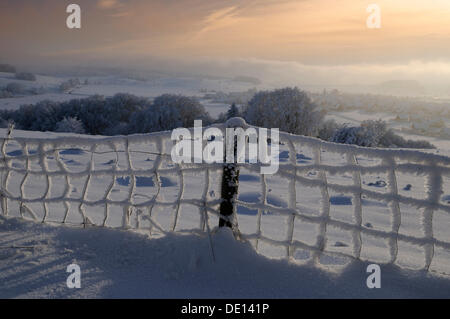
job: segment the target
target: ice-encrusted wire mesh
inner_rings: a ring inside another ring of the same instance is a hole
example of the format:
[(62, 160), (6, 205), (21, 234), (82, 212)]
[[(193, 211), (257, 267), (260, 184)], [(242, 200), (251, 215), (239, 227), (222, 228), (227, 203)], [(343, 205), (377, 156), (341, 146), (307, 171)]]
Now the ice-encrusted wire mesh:
[[(288, 184), (287, 206), (268, 203), (269, 190), (267, 184), (268, 175), (261, 178), (261, 195), (258, 201), (237, 200), (237, 205), (256, 211), (256, 231), (247, 233), (243, 236), (252, 241), (257, 248), (262, 242), (285, 249), (283, 254), (276, 253), (277, 257), (305, 260), (315, 263), (322, 263), (321, 258), (325, 254), (329, 257), (339, 257), (379, 261), (383, 258), (361, 256), (365, 241), (363, 237), (383, 240), (387, 243), (384, 248), (389, 256), (382, 261), (429, 270), (434, 267), (442, 273), (450, 274), (450, 196), (441, 196), (450, 191), (450, 158), (420, 151), (387, 149), (371, 149), (348, 145), (330, 143), (311, 138), (282, 133), (279, 140), (288, 151), (287, 161), (281, 161), (277, 174)], [(389, 208), (389, 230), (376, 229), (369, 223), (363, 225), (363, 217), (372, 214), (369, 200)], [(266, 236), (261, 228), (261, 218), (269, 218), (268, 210), (274, 216), (285, 216), (287, 223), (284, 239), (273, 239), (280, 236)], [(352, 196), (347, 213), (353, 221), (344, 221), (331, 215), (331, 202), (330, 191), (339, 194), (345, 199), (345, 194)], [(302, 206), (302, 193), (297, 190), (298, 186), (315, 189), (320, 199), (317, 215), (311, 214), (309, 207)], [(402, 217), (410, 215), (413, 210), (419, 210), (421, 220), (414, 225), (421, 229), (420, 234), (413, 235), (401, 231)], [(299, 224), (295, 221), (314, 226), (316, 234), (312, 243), (296, 239), (294, 233)], [(419, 267), (403, 260), (399, 263), (399, 244), (409, 245), (410, 251), (423, 256)], [(362, 176), (375, 176), (386, 175), (385, 192), (371, 190), (362, 181)], [(422, 188), (425, 194), (424, 199), (399, 193), (397, 177), (401, 173), (407, 188)], [(328, 239), (328, 227), (349, 233), (351, 240), (347, 245), (337, 241), (335, 246)], [(331, 161), (325, 163), (321, 157), (325, 154), (332, 154), (343, 159), (339, 163)], [(441, 233), (438, 239), (435, 233), (437, 223), (433, 220), (437, 213), (445, 224), (439, 224)], [(348, 178), (351, 183), (330, 182), (327, 178), (337, 176)], [(246, 164), (245, 169), (256, 174), (260, 168)], [(308, 251), (307, 257), (296, 258), (296, 250), (303, 252)], [(369, 165), (362, 165), (357, 158), (376, 163)], [(305, 150), (312, 155), (308, 162), (304, 160)], [(423, 177), (420, 186), (416, 182), (417, 176)], [(339, 252), (340, 246), (350, 248)], [(435, 258), (437, 249), (440, 255)], [(310, 175), (305, 173), (316, 172)]]
[[(205, 231), (207, 218), (206, 213), (218, 216), (217, 208), (219, 201), (209, 196), (210, 188), (210, 172), (219, 172), (222, 165), (180, 164), (172, 162), (170, 148), (172, 144), (170, 131), (156, 134), (99, 138), (87, 138), (67, 137), (42, 139), (28, 138), (11, 138), (2, 140), (1, 181), (1, 205), (3, 214), (28, 218), (42, 222), (132, 228), (147, 230), (152, 234), (178, 230), (177, 225), (179, 215), (182, 205), (197, 207), (198, 226), (191, 229)], [(185, 174), (204, 174), (204, 179), (196, 185), (202, 189), (202, 197), (186, 199), (184, 195), (186, 186), (184, 179)], [(162, 225), (152, 216), (156, 209), (167, 212), (168, 216), (160, 218), (166, 223)], [(168, 183), (175, 188), (169, 198), (164, 197), (164, 183)], [(138, 192), (139, 179), (144, 180), (144, 192)], [(126, 196), (114, 196), (114, 193), (120, 193)], [(133, 161), (133, 157), (140, 157), (139, 161)]]
[[(361, 256), (366, 246), (365, 238), (381, 239), (387, 243), (385, 249), (389, 256), (387, 262), (396, 263), (399, 253), (399, 243), (410, 245), (414, 250), (423, 252), (423, 268), (428, 270), (435, 263), (442, 272), (450, 273), (450, 235), (444, 238), (435, 236), (435, 225), (433, 221), (435, 214), (450, 215), (450, 205), (441, 200), (446, 179), (450, 177), (450, 158), (418, 151), (362, 148), (354, 146), (329, 143), (310, 138), (280, 133), (280, 143), (288, 153), (287, 161), (281, 161), (276, 177), (282, 179), (287, 186), (287, 206), (270, 203), (270, 190), (266, 182), (272, 175), (260, 175), (260, 164), (243, 164), (239, 167), (260, 176), (259, 200), (250, 202), (238, 198), (234, 204), (257, 212), (251, 222), (255, 223), (254, 232), (241, 232), (241, 237), (250, 241), (259, 252), (263, 244), (282, 248), (285, 252), (280, 256), (295, 260), (299, 251), (306, 251), (308, 260), (319, 264), (324, 254), (361, 259), (376, 260), (377, 258)], [(171, 132), (153, 134), (99, 138), (78, 137), (36, 138), (8, 138), (2, 140), (1, 183), (1, 206), (4, 215), (18, 216), (44, 222), (131, 228), (147, 231), (154, 235), (172, 231), (203, 232), (209, 227), (215, 227), (219, 216), (220, 188), (222, 164), (176, 164), (170, 157)], [(363, 225), (363, 216), (372, 213), (370, 208), (362, 204), (369, 199), (388, 205), (391, 218), (388, 231)], [(425, 177), (425, 183), (413, 187), (425, 187), (425, 198), (419, 198), (400, 194), (396, 180), (399, 173)], [(337, 219), (332, 217), (330, 192), (349, 194), (352, 200), (348, 213), (352, 221)], [(402, 204), (420, 211), (422, 235), (401, 233), (402, 217), (410, 213), (401, 209)], [(318, 215), (310, 214), (302, 203), (304, 199), (297, 187), (315, 188), (320, 196)], [(362, 174), (387, 174), (387, 192), (372, 191), (363, 186)], [(330, 246), (329, 227), (351, 234), (351, 242), (342, 251)], [(286, 220), (286, 227), (275, 230), (279, 235), (283, 230), (283, 239), (275, 239), (264, 231), (262, 225), (266, 217)], [(314, 226), (317, 232), (306, 241), (296, 238), (297, 227), (303, 223)], [(323, 154), (337, 154), (343, 158), (343, 164), (323, 163)], [(366, 166), (359, 163), (361, 157), (381, 160), (379, 164)], [(351, 183), (330, 182), (329, 177), (344, 174)], [(311, 153), (310, 161), (299, 161), (297, 157), (307, 150)], [(239, 213), (236, 220), (240, 226), (246, 223)], [(171, 184), (171, 193), (167, 194), (165, 184)], [(239, 192), (246, 192), (241, 183)], [(91, 193), (96, 193), (97, 198), (92, 199)], [(436, 262), (436, 250), (440, 256)]]

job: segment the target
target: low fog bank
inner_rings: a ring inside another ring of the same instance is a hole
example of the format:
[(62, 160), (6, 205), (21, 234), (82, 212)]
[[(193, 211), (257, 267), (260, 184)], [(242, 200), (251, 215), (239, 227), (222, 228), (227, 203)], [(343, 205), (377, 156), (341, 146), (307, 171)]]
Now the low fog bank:
[(83, 59), (76, 57), (67, 58), (57, 57), (50, 59), (42, 57), (24, 61), (0, 61), (17, 65), (22, 69), (29, 70), (37, 73), (62, 76), (97, 76), (113, 75), (144, 80), (162, 77), (173, 77), (222, 78), (248, 81), (261, 88), (277, 88), (285, 86), (298, 86), (310, 91), (320, 91), (324, 89), (337, 89), (351, 93), (367, 93), (406, 96), (423, 96), (445, 98), (450, 98), (450, 61), (436, 61), (432, 62), (412, 61), (403, 63), (328, 65), (309, 65), (298, 62), (254, 59), (223, 59), (203, 57), (189, 58), (162, 58), (152, 56), (129, 59), (129, 57), (111, 59), (105, 58), (97, 58)]

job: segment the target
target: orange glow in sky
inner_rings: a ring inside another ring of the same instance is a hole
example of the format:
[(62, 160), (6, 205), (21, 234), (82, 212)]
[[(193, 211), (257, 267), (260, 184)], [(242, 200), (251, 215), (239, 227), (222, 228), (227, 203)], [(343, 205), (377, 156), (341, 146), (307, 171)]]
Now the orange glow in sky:
[[(115, 57), (153, 56), (179, 57), (250, 58), (300, 62), (310, 64), (383, 63), (417, 60), (424, 61), (439, 61), (450, 56), (450, 1), (446, 0), (242, 0), (97, 0), (84, 0), (74, 1), (81, 5), (83, 26), (79, 31), (68, 30), (64, 23), (67, 16), (63, 1), (49, 0), (35, 1), (20, 0), (16, 1), (4, 0), (0, 6), (0, 39), (3, 44), (7, 43), (0, 54), (0, 58), (23, 56), (64, 57), (88, 58), (94, 56)], [(382, 29), (367, 29), (366, 24), (367, 14), (366, 7), (375, 2), (381, 7)]]

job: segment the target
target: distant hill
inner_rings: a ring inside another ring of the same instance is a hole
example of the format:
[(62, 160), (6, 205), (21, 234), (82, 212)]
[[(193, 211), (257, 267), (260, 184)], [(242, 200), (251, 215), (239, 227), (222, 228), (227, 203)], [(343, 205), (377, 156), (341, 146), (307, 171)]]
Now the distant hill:
[(251, 84), (258, 85), (262, 83), (261, 80), (260, 80), (257, 78), (249, 76), (237, 76), (233, 78), (232, 81), (239, 82), (249, 83)]
[(0, 72), (11, 73), (16, 73), (16, 68), (14, 66), (7, 64), (0, 64)]

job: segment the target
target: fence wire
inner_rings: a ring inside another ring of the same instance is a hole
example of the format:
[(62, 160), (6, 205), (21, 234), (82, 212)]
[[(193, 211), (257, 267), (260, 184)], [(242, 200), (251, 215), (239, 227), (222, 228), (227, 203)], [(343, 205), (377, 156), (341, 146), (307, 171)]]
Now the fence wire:
[[(338, 263), (339, 258), (357, 259), (395, 263), (401, 266), (450, 273), (450, 196), (444, 196), (450, 189), (450, 158), (419, 151), (390, 149), (371, 149), (348, 145), (330, 143), (311, 138), (280, 133), (280, 160), (278, 172), (273, 175), (260, 175), (260, 164), (241, 164), (240, 196), (235, 200), (237, 215), (235, 219), (242, 238), (250, 241), (258, 252), (270, 256), (319, 264)], [(37, 138), (4, 138), (1, 142), (1, 206), (3, 214), (43, 222), (86, 226), (90, 225), (128, 228), (146, 232), (152, 236), (161, 236), (168, 232), (203, 232), (218, 225), (222, 164), (192, 163), (173, 163), (170, 154), (172, 145), (171, 132), (103, 138), (75, 137)], [(250, 190), (254, 191), (250, 199), (243, 196)], [(218, 126), (225, 134), (225, 125)], [(377, 181), (368, 182), (376, 177)]]

